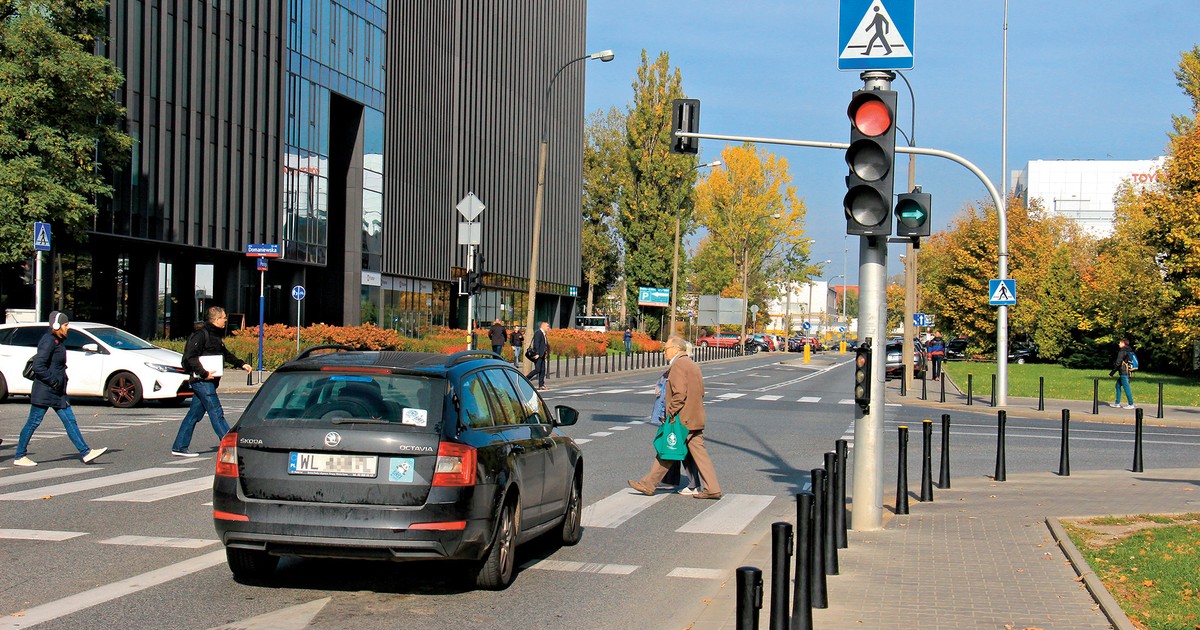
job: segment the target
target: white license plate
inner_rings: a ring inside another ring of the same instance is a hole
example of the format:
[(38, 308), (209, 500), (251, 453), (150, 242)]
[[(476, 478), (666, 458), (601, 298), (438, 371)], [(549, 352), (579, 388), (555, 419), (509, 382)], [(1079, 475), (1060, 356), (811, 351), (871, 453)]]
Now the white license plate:
[(291, 452), (289, 458), (288, 473), (293, 474), (324, 475), (333, 476), (365, 477), (374, 478), (377, 473), (377, 456), (371, 456), (317, 453), (311, 453)]

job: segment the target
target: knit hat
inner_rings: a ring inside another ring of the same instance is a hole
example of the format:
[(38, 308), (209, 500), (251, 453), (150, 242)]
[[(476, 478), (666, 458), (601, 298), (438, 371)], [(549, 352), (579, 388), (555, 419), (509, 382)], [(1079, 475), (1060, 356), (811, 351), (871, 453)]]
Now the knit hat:
[(49, 319), (50, 329), (55, 331), (65, 324), (69, 324), (69, 318), (66, 313), (59, 311), (53, 311), (50, 315)]

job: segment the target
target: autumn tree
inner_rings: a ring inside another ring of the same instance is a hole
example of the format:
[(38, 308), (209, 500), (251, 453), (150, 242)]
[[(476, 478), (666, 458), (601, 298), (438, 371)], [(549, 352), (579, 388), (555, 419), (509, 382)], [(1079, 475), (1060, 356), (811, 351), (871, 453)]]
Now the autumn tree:
[(592, 315), (595, 302), (604, 296), (614, 284), (619, 272), (619, 247), (616, 232), (616, 210), (627, 171), (624, 152), (626, 118), (616, 107), (606, 112), (595, 111), (587, 120), (583, 164), (584, 188), (583, 192), (582, 263), (582, 283), (586, 288), (586, 315)]
[[(725, 277), (732, 275), (744, 304), (750, 304), (752, 282), (765, 280), (764, 269), (771, 269), (770, 259), (807, 263), (808, 242), (804, 237), (805, 206), (796, 196), (786, 160), (748, 143), (738, 146), (727, 146), (721, 153), (722, 167), (711, 171), (697, 186), (696, 215), (698, 224), (708, 231), (701, 251), (715, 263), (726, 265)], [(742, 334), (746, 332), (743, 319)]]
[(34, 221), (48, 221), (80, 237), (98, 211), (97, 199), (112, 196), (107, 170), (125, 165), (133, 140), (118, 129), (126, 114), (112, 96), (125, 79), (109, 60), (97, 53), (107, 30), (107, 0), (5, 0), (0, 3), (0, 183), (0, 263), (22, 260), (30, 248), (30, 231)]

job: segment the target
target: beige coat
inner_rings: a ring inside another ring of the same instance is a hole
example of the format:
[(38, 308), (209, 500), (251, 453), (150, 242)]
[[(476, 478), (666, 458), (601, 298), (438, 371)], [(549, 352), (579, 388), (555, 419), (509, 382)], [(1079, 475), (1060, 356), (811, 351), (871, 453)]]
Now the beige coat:
[(680, 355), (670, 364), (668, 377), (666, 407), (668, 418), (678, 414), (686, 427), (691, 431), (703, 430), (705, 426), (705, 410), (703, 405), (704, 389), (703, 379), (699, 366), (688, 356)]

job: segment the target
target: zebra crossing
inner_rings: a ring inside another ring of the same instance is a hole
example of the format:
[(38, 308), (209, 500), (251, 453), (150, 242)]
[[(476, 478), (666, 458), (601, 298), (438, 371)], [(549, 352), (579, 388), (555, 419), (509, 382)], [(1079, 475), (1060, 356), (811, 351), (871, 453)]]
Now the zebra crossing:
[[(779, 402), (811, 404), (827, 404), (850, 405), (854, 404), (854, 399), (850, 398), (811, 396), (803, 396), (793, 399), (778, 394), (761, 394), (741, 392), (728, 392), (715, 395), (711, 400), (706, 400), (704, 404), (709, 405), (721, 402), (741, 399), (768, 402)], [(656, 395), (654, 389), (609, 388), (572, 388), (560, 390), (552, 390), (542, 395), (547, 398), (576, 398), (615, 394), (626, 394), (650, 396)], [(901, 406), (895, 403), (889, 403), (888, 406)]]
[[(77, 418), (80, 432), (84, 434), (90, 434), (114, 430), (133, 428), (149, 425), (171, 422), (178, 423), (182, 418), (182, 414), (178, 417), (132, 417), (128, 419), (100, 421), (89, 424), (84, 418)], [(31, 443), (41, 440), (65, 437), (67, 433), (61, 427), (55, 428), (52, 418), (47, 418), (30, 439)], [(2, 436), (5, 442), (11, 441), (15, 443), (19, 438), (19, 430), (18, 432)], [(236, 418), (234, 416), (227, 411), (227, 418)], [(19, 429), (21, 425), (16, 425)]]

